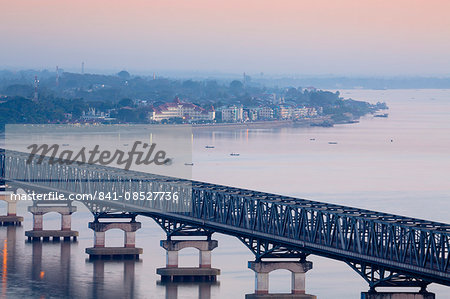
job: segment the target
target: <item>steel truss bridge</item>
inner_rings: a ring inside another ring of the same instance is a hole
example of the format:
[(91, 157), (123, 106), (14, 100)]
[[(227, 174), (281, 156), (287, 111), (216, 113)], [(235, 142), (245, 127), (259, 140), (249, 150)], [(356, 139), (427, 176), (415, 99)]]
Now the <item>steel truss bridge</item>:
[(84, 203), (90, 208), (96, 218), (107, 217), (125, 217), (141, 215), (153, 218), (165, 231), (168, 237), (184, 235), (201, 235), (209, 237), (215, 232), (235, 236), (253, 252), (257, 261), (267, 258), (297, 258), (304, 261), (309, 253), (345, 262), (365, 279), (371, 288), (390, 286), (413, 286), (425, 289), (428, 284), (435, 283), (450, 286), (450, 225), (373, 211), (255, 191), (189, 180), (179, 179), (95, 165), (71, 165), (49, 164), (47, 157), (39, 164), (34, 160), (27, 164), (28, 154), (2, 150), (0, 154), (0, 176), (10, 184), (33, 190), (43, 190), (67, 193), (84, 193), (97, 191), (124, 192), (145, 192), (164, 189), (178, 192), (188, 210), (174, 211), (159, 201), (137, 200), (96, 200)]

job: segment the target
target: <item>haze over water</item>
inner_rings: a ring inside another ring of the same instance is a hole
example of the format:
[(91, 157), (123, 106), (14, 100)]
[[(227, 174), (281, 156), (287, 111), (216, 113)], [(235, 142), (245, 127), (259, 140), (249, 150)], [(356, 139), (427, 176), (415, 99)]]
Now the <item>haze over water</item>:
[[(338, 125), (333, 128), (291, 128), (236, 130), (197, 131), (194, 138), (193, 178), (197, 180), (370, 209), (449, 223), (450, 197), (450, 186), (448, 182), (450, 167), (450, 90), (345, 90), (340, 93), (345, 97), (373, 102), (385, 100), (390, 108), (388, 118), (364, 117), (359, 124)], [(25, 243), (24, 231), (31, 228), (31, 216), (22, 202), (18, 214), (25, 216), (24, 227), (0, 227), (0, 260), (1, 294), (5, 297), (33, 297), (58, 298), (62, 297), (105, 298), (163, 298), (167, 287), (156, 284), (159, 279), (154, 270), (165, 265), (165, 253), (158, 243), (165, 237), (161, 229), (150, 219), (139, 217), (143, 228), (137, 232), (136, 246), (145, 248), (140, 262), (88, 262), (84, 249), (93, 244), (93, 232), (86, 227), (92, 216), (78, 203), (79, 212), (72, 215), (73, 228), (81, 233), (78, 243)], [(247, 267), (247, 262), (254, 259), (249, 250), (235, 238), (214, 234), (212, 238), (219, 239), (219, 247), (213, 251), (213, 266), (222, 269), (218, 285), (210, 286), (211, 298), (241, 298), (254, 291), (254, 274)], [(343, 263), (310, 255), (309, 260), (314, 261), (313, 269), (307, 273), (307, 293), (316, 295), (320, 298), (360, 298), (360, 292), (369, 289), (362, 278)], [(287, 271), (275, 271), (270, 276), (270, 292), (289, 292), (290, 276)], [(198, 262), (197, 250), (186, 249), (180, 252), (180, 266), (195, 266)], [(198, 298), (198, 284), (178, 286), (178, 298)], [(114, 230), (106, 233), (106, 246), (123, 246), (123, 232)], [(52, 213), (44, 217), (44, 229), (59, 227), (59, 215)], [(450, 298), (450, 288), (432, 284), (429, 288), (440, 298)], [(231, 151), (240, 153), (239, 157), (230, 156)], [(214, 145), (215, 149), (206, 149), (204, 145)], [(209, 286), (202, 285), (203, 291)]]

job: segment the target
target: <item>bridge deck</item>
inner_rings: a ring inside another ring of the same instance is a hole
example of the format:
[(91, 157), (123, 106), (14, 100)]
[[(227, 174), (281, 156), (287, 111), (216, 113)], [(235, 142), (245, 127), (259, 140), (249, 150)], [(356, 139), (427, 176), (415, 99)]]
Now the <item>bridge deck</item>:
[(114, 201), (97, 201), (86, 204), (99, 210), (112, 209), (137, 212), (142, 215), (176, 221), (243, 238), (252, 238), (286, 246), (310, 254), (315, 254), (353, 263), (364, 263), (420, 278), (429, 281), (450, 285), (450, 225), (442, 223), (345, 206), (314, 201), (202, 182), (155, 175), (95, 165), (50, 165), (45, 158), (43, 164), (27, 163), (28, 155), (21, 153), (8, 151), (0, 155), (0, 173), (6, 180), (32, 188), (71, 193), (78, 193), (99, 191), (124, 193), (125, 192), (146, 192), (160, 188), (179, 191), (188, 209), (177, 212), (155, 201), (137, 201), (122, 199)]

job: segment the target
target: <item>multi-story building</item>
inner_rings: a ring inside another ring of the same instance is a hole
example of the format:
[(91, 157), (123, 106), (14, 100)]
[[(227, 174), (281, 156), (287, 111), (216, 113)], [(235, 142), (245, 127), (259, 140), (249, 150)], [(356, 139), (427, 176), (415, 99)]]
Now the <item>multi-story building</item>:
[[(313, 107), (309, 108), (308, 109), (307, 107), (308, 111), (307, 115), (310, 117), (314, 117), (318, 115), (318, 111)], [(320, 108), (322, 108), (321, 106)]]
[(242, 122), (243, 120), (243, 107), (231, 106), (227, 108), (222, 108), (221, 111), (222, 117), (222, 121), (227, 122)]
[[(255, 107), (257, 108), (252, 108), (244, 109), (247, 111), (248, 119), (248, 120), (252, 121), (259, 120), (268, 120), (273, 119), (274, 115), (274, 112), (272, 108), (268, 107)], [(244, 119), (246, 119), (245, 116)]]
[(259, 121), (260, 120), (268, 120), (273, 119), (274, 115), (274, 112), (272, 108), (268, 107), (259, 107), (257, 111)]
[(243, 121), (245, 122), (250, 120), (249, 117), (249, 110), (247, 109), (243, 109)]
[(253, 121), (257, 120), (258, 118), (258, 108), (250, 108), (246, 109), (247, 111), (248, 116), (248, 120)]
[(295, 107), (297, 108), (292, 108), (292, 111), (291, 118), (295, 119), (304, 118), (308, 116), (308, 109), (310, 108), (302, 107)]
[[(84, 111), (82, 113), (81, 119), (84, 121), (99, 121), (107, 119), (110, 116), (109, 113), (101, 112), (97, 112), (95, 108), (89, 108), (88, 112)], [(71, 115), (70, 118), (72, 117)]]
[(280, 105), (278, 108), (278, 115), (280, 119), (296, 119), (310, 117), (314, 117), (318, 115), (317, 110), (313, 107), (294, 107), (290, 106)]
[(280, 105), (278, 108), (278, 117), (281, 119), (290, 119), (292, 116), (292, 107), (288, 106)]
[(213, 121), (215, 118), (215, 111), (213, 107), (207, 110), (201, 107), (191, 103), (187, 103), (181, 102), (177, 96), (173, 102), (165, 103), (157, 107), (154, 107), (152, 111), (149, 112), (149, 119), (152, 121), (160, 121), (165, 119), (167, 120), (173, 118), (181, 118), (186, 121), (190, 122), (195, 121)]

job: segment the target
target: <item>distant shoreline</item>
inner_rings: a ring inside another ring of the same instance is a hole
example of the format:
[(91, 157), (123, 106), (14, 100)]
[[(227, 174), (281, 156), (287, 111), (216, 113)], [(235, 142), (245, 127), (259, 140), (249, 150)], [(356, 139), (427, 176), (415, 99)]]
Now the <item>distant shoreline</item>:
[[(194, 131), (198, 131), (220, 129), (231, 130), (254, 129), (268, 129), (286, 127), (331, 127), (337, 124), (350, 124), (359, 122), (358, 120), (340, 121), (334, 121), (328, 116), (322, 116), (317, 118), (294, 120), (274, 120), (237, 123), (218, 123), (196, 124), (153, 124), (160, 127), (174, 128), (177, 127), (187, 127), (191, 126)], [(0, 138), (5, 138), (5, 132), (0, 130)], [(116, 124), (119, 125), (134, 125), (132, 124)], [(65, 125), (63, 124), (53, 124), (56, 125)], [(151, 126), (151, 124), (147, 124)]]
[(273, 128), (291, 126), (295, 125), (297, 127), (306, 127), (312, 124), (319, 124), (329, 120), (329, 117), (317, 117), (319, 118), (296, 120), (284, 120), (262, 121), (251, 122), (239, 123), (226, 123), (204, 124), (193, 124), (192, 127), (195, 130), (222, 129), (258, 129)]

